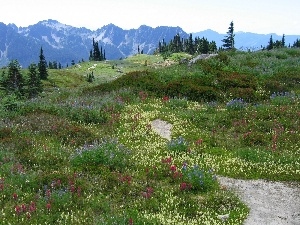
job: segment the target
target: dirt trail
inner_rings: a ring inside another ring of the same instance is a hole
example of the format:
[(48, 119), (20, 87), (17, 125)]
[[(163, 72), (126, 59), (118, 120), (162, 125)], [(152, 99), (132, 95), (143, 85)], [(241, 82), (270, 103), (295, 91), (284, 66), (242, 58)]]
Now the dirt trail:
[[(250, 209), (250, 213), (244, 224), (245, 225), (300, 225), (300, 184), (285, 183), (277, 182), (270, 182), (262, 180), (243, 180), (224, 177), (218, 177), (220, 184), (236, 192)], [(164, 121), (158, 119), (151, 122), (151, 124), (153, 129), (164, 138), (171, 140), (171, 131), (172, 125)]]
[(250, 213), (244, 224), (247, 225), (288, 225), (300, 225), (300, 189), (299, 184), (292, 184), (277, 182), (272, 182), (261, 180), (243, 180), (224, 177), (219, 177), (220, 184), (235, 191), (250, 209)]

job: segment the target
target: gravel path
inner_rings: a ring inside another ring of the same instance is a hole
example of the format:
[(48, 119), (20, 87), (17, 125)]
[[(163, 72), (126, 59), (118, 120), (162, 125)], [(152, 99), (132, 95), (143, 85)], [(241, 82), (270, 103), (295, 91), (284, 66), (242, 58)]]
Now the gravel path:
[[(262, 180), (243, 180), (224, 177), (219, 177), (220, 184), (236, 192), (250, 209), (250, 213), (244, 224), (245, 225), (300, 225), (300, 184), (293, 183), (270, 182)], [(151, 122), (151, 124), (153, 129), (164, 138), (171, 140), (171, 131), (172, 125), (164, 121), (158, 119)]]
[(219, 177), (219, 180), (222, 185), (236, 192), (250, 209), (250, 213), (244, 224), (249, 225), (300, 225), (300, 184), (292, 184), (277, 182), (270, 182), (262, 180), (242, 180), (223, 177)]

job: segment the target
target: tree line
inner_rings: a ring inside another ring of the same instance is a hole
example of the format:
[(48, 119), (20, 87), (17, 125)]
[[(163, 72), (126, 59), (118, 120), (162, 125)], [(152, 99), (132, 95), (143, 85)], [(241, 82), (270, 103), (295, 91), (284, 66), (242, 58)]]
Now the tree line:
[[(192, 34), (190, 34), (188, 38), (184, 39), (185, 38), (181, 38), (179, 34), (176, 34), (170, 41), (169, 43), (166, 43), (164, 39), (158, 43), (158, 47), (154, 53), (160, 53), (164, 55), (173, 53), (184, 52), (192, 55), (197, 54), (203, 54), (214, 53), (218, 51), (217, 46), (215, 41), (208, 41), (207, 38), (203, 37), (202, 38), (198, 37), (193, 38)], [(221, 42), (225, 42), (219, 50), (227, 50), (234, 49), (234, 24), (235, 23), (231, 22), (227, 34)]]
[(297, 38), (291, 47), (290, 43), (287, 47), (286, 45), (285, 40), (285, 36), (284, 33), (281, 40), (277, 40), (275, 41), (274, 42), (273, 37), (271, 34), (270, 39), (267, 46), (262, 48), (264, 49), (271, 50), (271, 49), (280, 48), (286, 47), (299, 48), (300, 46), (300, 40), (298, 39)]
[(216, 41), (209, 42), (206, 38), (202, 38), (196, 37), (194, 40), (191, 33), (189, 36), (189, 38), (185, 39), (180, 37), (180, 34), (176, 34), (172, 40), (171, 39), (169, 43), (166, 43), (164, 39), (160, 42), (158, 43), (158, 47), (155, 52), (156, 53), (162, 53), (160, 54), (169, 53), (173, 53), (184, 52), (193, 55), (196, 53), (201, 53), (205, 54), (215, 52), (217, 51)]
[(43, 53), (43, 49), (41, 47), (39, 58), (39, 64), (31, 63), (28, 68), (27, 74), (24, 75), (21, 71), (21, 66), (17, 60), (13, 60), (8, 64), (7, 68), (3, 70), (0, 76), (0, 89), (4, 91), (8, 95), (12, 95), (18, 97), (16, 98), (21, 98), (25, 97), (30, 98), (34, 98), (38, 96), (43, 90), (42, 80), (46, 80), (48, 78), (47, 63), (45, 57)]

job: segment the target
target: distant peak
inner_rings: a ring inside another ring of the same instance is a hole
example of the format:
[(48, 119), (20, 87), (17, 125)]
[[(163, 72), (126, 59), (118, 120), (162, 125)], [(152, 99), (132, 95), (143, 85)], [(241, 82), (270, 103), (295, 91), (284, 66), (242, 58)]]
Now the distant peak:
[(39, 22), (39, 23), (44, 24), (59, 24), (61, 23), (56, 20), (50, 19), (46, 20), (44, 20)]

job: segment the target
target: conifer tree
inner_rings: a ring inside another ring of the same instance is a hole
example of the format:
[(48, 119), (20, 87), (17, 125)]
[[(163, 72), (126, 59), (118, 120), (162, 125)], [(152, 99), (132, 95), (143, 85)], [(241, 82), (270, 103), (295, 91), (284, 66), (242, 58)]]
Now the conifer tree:
[(5, 90), (6, 88), (6, 86), (7, 78), (6, 73), (4, 69), (2, 72), (2, 75), (0, 77), (0, 90)]
[(300, 46), (300, 40), (297, 38), (295, 42), (294, 42), (292, 47), (299, 48)]
[(194, 48), (194, 42), (192, 36), (192, 34), (189, 35), (188, 43), (188, 47), (187, 52), (192, 55), (195, 53)]
[(232, 20), (228, 29), (227, 36), (225, 36), (225, 38), (221, 41), (225, 43), (221, 46), (225, 48), (223, 49), (227, 49), (229, 50), (234, 49), (234, 43), (235, 45), (234, 36), (235, 38), (234, 29), (234, 24)]
[(7, 78), (4, 82), (7, 93), (11, 94), (15, 94), (20, 97), (21, 96), (23, 95), (24, 81), (24, 79), (20, 71), (21, 67), (18, 61), (17, 60), (13, 60), (9, 63), (8, 68), (8, 74), (6, 78)]
[(271, 34), (271, 36), (267, 47), (267, 50), (269, 50), (273, 49), (274, 45), (273, 39)]
[(209, 52), (212, 53), (217, 51), (217, 46), (215, 41), (213, 41), (209, 43)]
[(285, 48), (285, 34), (283, 34), (281, 43), (283, 48), (284, 46)]
[(40, 53), (38, 67), (39, 75), (42, 80), (46, 80), (48, 77), (47, 67), (47, 63), (45, 59), (45, 56), (44, 56), (42, 47), (41, 46)]
[(42, 92), (42, 83), (40, 77), (38, 73), (36, 64), (30, 64), (28, 74), (28, 82), (27, 80), (28, 92), (29, 98), (32, 98), (37, 97), (40, 92)]

